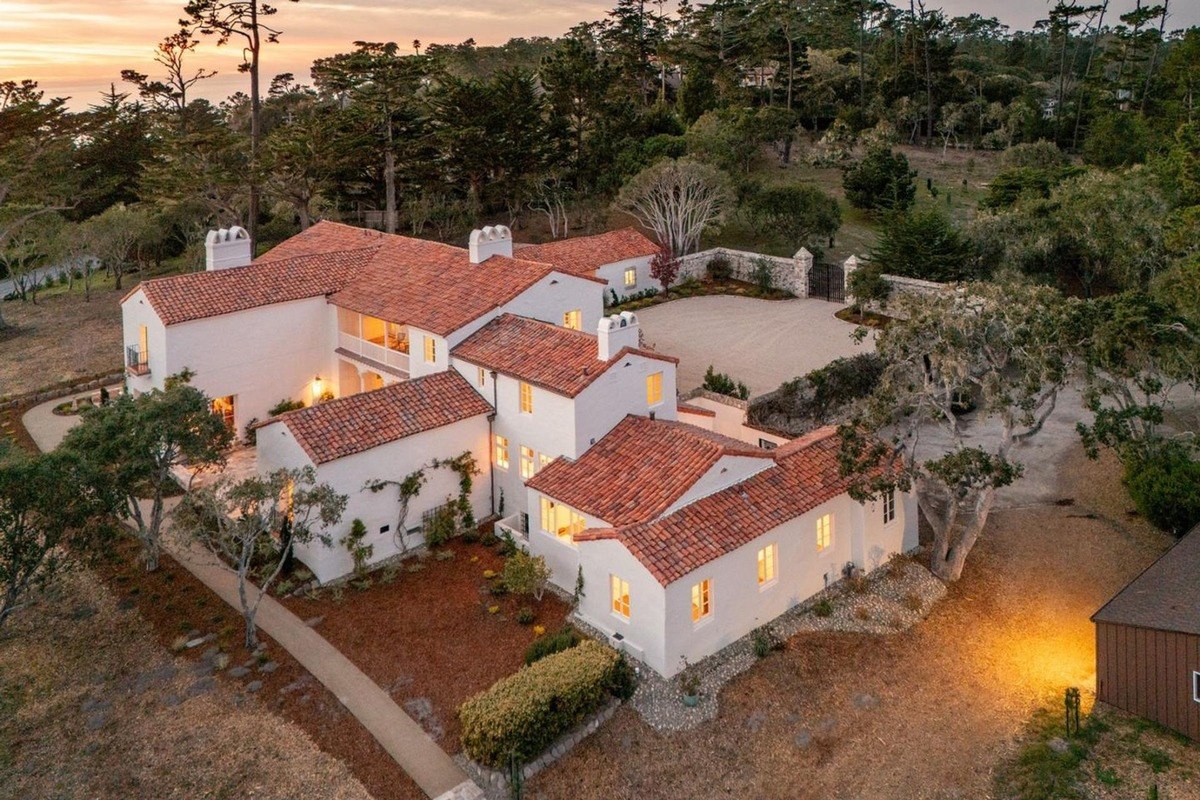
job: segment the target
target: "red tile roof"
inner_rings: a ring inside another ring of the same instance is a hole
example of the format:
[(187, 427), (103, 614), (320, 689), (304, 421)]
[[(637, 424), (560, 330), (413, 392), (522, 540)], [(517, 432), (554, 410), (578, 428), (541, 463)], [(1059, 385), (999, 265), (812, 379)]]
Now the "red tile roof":
[(578, 275), (594, 275), (598, 267), (634, 258), (652, 256), (660, 249), (658, 245), (634, 228), (627, 228), (595, 235), (571, 238), (540, 244), (520, 246), (515, 253), (519, 257), (551, 264), (563, 271)]
[(557, 269), (551, 265), (524, 258), (492, 257), (480, 264), (471, 264), (468, 249), (420, 239), (385, 234), (323, 220), (274, 248), (246, 267), (148, 280), (140, 286), (165, 325), (226, 314), (290, 300), (327, 295), (335, 305), (444, 336), (493, 310)]
[(502, 314), (452, 349), (452, 356), (569, 397), (575, 397), (609, 368), (631, 354), (678, 364), (677, 359), (639, 348), (624, 348), (607, 362), (599, 360), (597, 336), (512, 314)]
[(582, 512), (618, 526), (653, 520), (673, 504), (725, 455), (757, 456), (769, 463), (772, 458), (769, 452), (736, 440), (685, 423), (628, 416), (576, 461), (557, 459), (534, 476), (526, 485)]
[(647, 522), (621, 527), (585, 531), (573, 537), (578, 543), (612, 538), (619, 541), (665, 586), (783, 524), (846, 492), (851, 481), (839, 475), (838, 454), (840, 440), (834, 427), (826, 427), (771, 451), (776, 464), (742, 482), (689, 504), (666, 516)]
[(286, 413), (265, 422), (260, 427), (279, 422), (287, 426), (303, 449), (316, 464), (325, 463), (426, 431), (492, 412), (492, 407), (457, 372), (450, 370)]
[(698, 416), (713, 417), (717, 416), (715, 410), (705, 408), (689, 404), (690, 403), (681, 402), (676, 405), (679, 412)]

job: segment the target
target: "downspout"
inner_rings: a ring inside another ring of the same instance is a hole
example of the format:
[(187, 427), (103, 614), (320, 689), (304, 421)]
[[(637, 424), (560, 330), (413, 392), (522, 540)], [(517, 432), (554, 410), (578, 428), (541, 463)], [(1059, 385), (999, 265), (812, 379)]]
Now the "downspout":
[[(489, 430), (487, 448), (489, 461), (492, 457), (495, 442), (493, 424), (497, 414), (498, 404), (498, 393), (497, 378), (498, 374), (496, 370), (491, 370), (490, 374), (493, 384), (493, 412), (488, 415)], [(497, 513), (496, 506), (496, 494), (494, 465), (489, 465), (489, 471), (491, 512), (494, 517)]]

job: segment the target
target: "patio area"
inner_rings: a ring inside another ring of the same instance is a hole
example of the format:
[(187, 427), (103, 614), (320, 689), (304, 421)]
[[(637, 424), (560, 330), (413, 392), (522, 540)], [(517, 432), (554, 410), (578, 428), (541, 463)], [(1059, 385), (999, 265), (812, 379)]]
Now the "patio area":
[(860, 345), (850, 338), (857, 326), (833, 317), (840, 304), (814, 299), (767, 300), (730, 296), (708, 296), (676, 300), (637, 311), (646, 342), (658, 351), (680, 358), (677, 379), (680, 393), (701, 386), (708, 365), (748, 385), (752, 398), (775, 389), (783, 382), (805, 374), (843, 356), (851, 356), (874, 349), (873, 334)]

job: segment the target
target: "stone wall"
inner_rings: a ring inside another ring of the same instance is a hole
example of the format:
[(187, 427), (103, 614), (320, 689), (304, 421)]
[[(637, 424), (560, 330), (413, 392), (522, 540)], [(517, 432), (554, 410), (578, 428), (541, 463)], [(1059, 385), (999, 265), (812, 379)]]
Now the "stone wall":
[(86, 378), (73, 383), (69, 382), (59, 384), (39, 390), (0, 400), (0, 411), (5, 411), (25, 405), (33, 405), (53, 399), (100, 388), (122, 382), (124, 378), (124, 370), (88, 379)]
[(680, 279), (691, 277), (702, 280), (706, 275), (708, 262), (721, 255), (729, 261), (733, 279), (753, 283), (757, 262), (764, 261), (771, 265), (773, 286), (799, 297), (806, 297), (808, 292), (808, 274), (813, 262), (813, 255), (803, 247), (792, 259), (718, 247), (684, 256), (681, 260)]
[(891, 287), (893, 296), (906, 293), (913, 294), (934, 294), (944, 290), (949, 284), (887, 274), (881, 276)]

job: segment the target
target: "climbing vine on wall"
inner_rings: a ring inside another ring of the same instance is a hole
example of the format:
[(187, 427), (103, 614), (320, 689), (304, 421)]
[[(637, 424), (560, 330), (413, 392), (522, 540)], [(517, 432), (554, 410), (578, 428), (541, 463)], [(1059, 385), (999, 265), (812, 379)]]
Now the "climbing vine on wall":
[(448, 505), (455, 516), (455, 524), (458, 532), (472, 530), (476, 524), (470, 501), (470, 494), (473, 487), (474, 477), (481, 473), (476, 460), (469, 450), (457, 456), (447, 459), (435, 459), (399, 480), (376, 479), (367, 481), (363, 489), (376, 493), (391, 488), (398, 489), (398, 520), (393, 538), (401, 552), (408, 551), (404, 536), (407, 529), (406, 521), (411, 500), (418, 495), (428, 480), (427, 472), (438, 469), (447, 469), (459, 475), (459, 493), (457, 498), (448, 498)]

